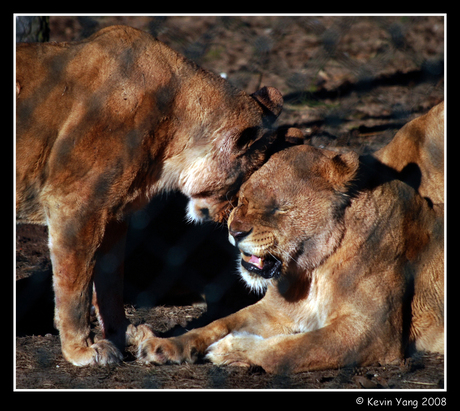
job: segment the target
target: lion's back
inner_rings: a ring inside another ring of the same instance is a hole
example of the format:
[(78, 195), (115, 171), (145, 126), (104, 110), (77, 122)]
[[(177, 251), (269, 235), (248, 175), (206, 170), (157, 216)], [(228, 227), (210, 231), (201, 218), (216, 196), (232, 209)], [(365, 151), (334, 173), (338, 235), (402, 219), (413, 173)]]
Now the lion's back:
[[(85, 170), (85, 163), (91, 160), (97, 143), (94, 139), (105, 140), (110, 138), (112, 153), (119, 149), (133, 154), (130, 161), (134, 161), (138, 137), (145, 134), (145, 127), (155, 120), (155, 93), (158, 87), (166, 87), (173, 76), (174, 70), (170, 63), (173, 51), (147, 33), (125, 26), (113, 26), (104, 29), (83, 41), (68, 43), (36, 43), (18, 44), (16, 52), (16, 172), (17, 208), (19, 220), (44, 223), (44, 217), (39, 205), (42, 192), (53, 171), (66, 162), (66, 168), (78, 163), (79, 169)], [(79, 152), (69, 148), (79, 146), (81, 161), (69, 161), (68, 154)]]

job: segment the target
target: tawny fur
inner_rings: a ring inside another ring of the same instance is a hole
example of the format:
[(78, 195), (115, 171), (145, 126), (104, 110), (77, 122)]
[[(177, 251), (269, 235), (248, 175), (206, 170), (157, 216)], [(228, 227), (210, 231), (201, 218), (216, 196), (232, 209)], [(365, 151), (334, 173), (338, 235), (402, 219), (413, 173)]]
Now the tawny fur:
[[(353, 153), (341, 155), (307, 146), (297, 146), (276, 154), (242, 186), (237, 207), (233, 211), (228, 222), (231, 240), (241, 251), (242, 261), (252, 261), (258, 265), (270, 260), (283, 262), (280, 271), (268, 279), (241, 265), (240, 270), (249, 286), (257, 289), (266, 288), (266, 294), (259, 302), (227, 317), (215, 321), (207, 326), (170, 339), (149, 338), (140, 343), (139, 354), (144, 361), (156, 363), (191, 361), (201, 354), (216, 364), (259, 365), (269, 372), (294, 372), (378, 363), (382, 364), (401, 359), (417, 350), (444, 353), (444, 224), (442, 204), (436, 204), (443, 191), (443, 169), (426, 162), (427, 157), (418, 151), (412, 158), (421, 170), (438, 170), (436, 184), (430, 187), (423, 174), (418, 188), (424, 187), (420, 193), (398, 178), (400, 169), (392, 169), (372, 156), (360, 157)], [(404, 147), (415, 142), (419, 146), (429, 147), (430, 141), (417, 141), (418, 136), (425, 136), (434, 124), (442, 124), (441, 110), (434, 109), (431, 113), (437, 113), (424, 126), (427, 130), (411, 134), (421, 123), (414, 121), (397, 134), (398, 140), (388, 146), (387, 150), (396, 150), (395, 144), (399, 142)], [(443, 136), (430, 136), (441, 142)]]
[[(126, 337), (134, 342), (150, 331), (147, 326), (137, 337), (135, 330), (125, 319), (122, 301), (123, 252), (126, 215), (146, 204), (152, 196), (166, 190), (180, 190), (190, 198), (189, 214), (192, 220), (210, 218), (220, 221), (226, 216), (226, 210), (242, 182), (266, 160), (268, 148), (277, 137), (270, 127), (282, 109), (283, 99), (277, 89), (266, 87), (251, 95), (236, 89), (223, 79), (200, 68), (145, 32), (123, 26), (104, 28), (85, 41), (71, 43), (18, 44), (16, 56), (17, 119), (16, 124), (16, 202), (18, 222), (45, 224), (49, 227), (49, 242), (52, 261), (56, 309), (55, 322), (60, 334), (63, 353), (66, 359), (76, 365), (103, 364), (119, 361)], [(93, 301), (106, 339), (95, 343), (90, 338), (89, 314)], [(106, 272), (97, 262), (109, 252), (120, 262), (113, 272)]]
[(395, 170), (398, 174), (397, 178), (409, 184), (423, 197), (427, 199), (433, 204), (444, 204), (444, 121), (444, 102), (441, 102), (424, 115), (417, 118), (408, 123), (398, 132), (390, 143), (375, 153), (375, 157), (383, 164)]

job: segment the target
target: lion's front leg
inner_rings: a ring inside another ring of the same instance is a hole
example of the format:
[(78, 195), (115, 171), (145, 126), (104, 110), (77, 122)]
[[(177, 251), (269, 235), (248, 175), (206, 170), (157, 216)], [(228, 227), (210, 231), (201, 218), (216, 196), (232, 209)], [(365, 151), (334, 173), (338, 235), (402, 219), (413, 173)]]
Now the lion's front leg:
[[(336, 364), (337, 359), (324, 352), (324, 348), (320, 346), (309, 345), (310, 333), (276, 336), (265, 339), (259, 336), (245, 333), (232, 333), (210, 346), (207, 353), (206, 358), (216, 365), (243, 366), (260, 366), (268, 373), (280, 373), (295, 372), (326, 368), (335, 368), (332, 363)], [(327, 346), (328, 344), (325, 340), (322, 345)]]
[(173, 363), (192, 362), (201, 356), (204, 356), (208, 347), (220, 340), (229, 334), (236, 331), (241, 331), (266, 337), (279, 334), (286, 324), (282, 325), (279, 321), (280, 315), (272, 315), (267, 308), (271, 305), (265, 298), (253, 305), (245, 308), (231, 315), (215, 321), (204, 327), (192, 330), (181, 336), (166, 339), (160, 338), (147, 338), (140, 342), (138, 350), (138, 357), (140, 361), (158, 364)]
[[(234, 365), (245, 366), (256, 365), (262, 367), (266, 372), (273, 373), (299, 372), (343, 367), (351, 364), (364, 365), (383, 360), (385, 356), (365, 341), (358, 331), (346, 320), (342, 320), (312, 332), (281, 335), (264, 338), (260, 336), (243, 333), (232, 333), (209, 347), (206, 358), (217, 365)], [(385, 347), (389, 352), (391, 347)]]
[(93, 303), (102, 332), (103, 338), (108, 340), (115, 344), (118, 348), (123, 349), (129, 337), (127, 333), (129, 322), (125, 316), (123, 300), (123, 290), (124, 260), (126, 237), (128, 226), (127, 221), (112, 221), (107, 224), (102, 242), (97, 251), (94, 275)]
[(166, 338), (159, 338), (155, 337), (147, 338), (140, 342), (138, 348), (138, 358), (141, 362), (159, 364), (173, 363), (178, 364), (185, 362), (194, 363), (200, 356), (204, 356), (207, 347), (224, 336), (228, 333), (226, 326), (219, 320), (218, 320), (205, 327), (190, 331), (183, 335), (178, 337)]
[(256, 351), (261, 348), (264, 338), (258, 335), (246, 333), (240, 333), (236, 332), (228, 335), (210, 346), (207, 351), (206, 359), (212, 362), (216, 365), (227, 365), (248, 367), (252, 365), (259, 365), (256, 357)]
[(93, 343), (90, 334), (90, 311), (92, 299), (93, 273), (95, 262), (95, 251), (101, 241), (104, 229), (98, 217), (84, 223), (59, 216), (57, 212), (49, 219), (50, 250), (53, 268), (53, 284), (55, 295), (55, 325), (59, 331), (63, 356), (67, 360), (77, 366), (114, 363), (122, 360), (121, 352), (114, 343), (106, 339)]

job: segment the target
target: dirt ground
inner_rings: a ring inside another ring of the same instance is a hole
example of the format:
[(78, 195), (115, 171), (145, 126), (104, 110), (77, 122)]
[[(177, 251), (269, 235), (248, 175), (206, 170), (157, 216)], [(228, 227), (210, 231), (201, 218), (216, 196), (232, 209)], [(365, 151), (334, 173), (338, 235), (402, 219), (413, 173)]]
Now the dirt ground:
[[(278, 121), (279, 126), (297, 126), (304, 132), (306, 143), (341, 151), (353, 150), (363, 153), (371, 152), (385, 145), (402, 125), (411, 119), (424, 113), (444, 98), (444, 22), (442, 17), (359, 17), (355, 18), (327, 17), (243, 17), (221, 18), (206, 16), (157, 18), (143, 17), (115, 17), (93, 18), (51, 17), (51, 41), (68, 41), (83, 38), (99, 27), (121, 23), (148, 30), (207, 69), (225, 74), (230, 81), (251, 93), (261, 85), (271, 85), (279, 88), (285, 97), (285, 108)], [(418, 390), (445, 388), (444, 356), (432, 354), (419, 354), (400, 363), (283, 375), (269, 375), (259, 368), (216, 367), (208, 363), (158, 366), (139, 364), (128, 347), (123, 364), (114, 366), (77, 368), (66, 362), (61, 355), (59, 338), (53, 326), (53, 295), (46, 226), (18, 225), (16, 229), (15, 389), (397, 389)], [(256, 301), (258, 297), (248, 293), (236, 274), (234, 250), (228, 242), (225, 228), (212, 225), (192, 226), (184, 222), (185, 199), (178, 193), (155, 199), (147, 208), (133, 215), (128, 239), (125, 288), (126, 314), (133, 323), (149, 322), (161, 336), (176, 335), (234, 311)], [(95, 321), (94, 330), (97, 335), (98, 327)]]

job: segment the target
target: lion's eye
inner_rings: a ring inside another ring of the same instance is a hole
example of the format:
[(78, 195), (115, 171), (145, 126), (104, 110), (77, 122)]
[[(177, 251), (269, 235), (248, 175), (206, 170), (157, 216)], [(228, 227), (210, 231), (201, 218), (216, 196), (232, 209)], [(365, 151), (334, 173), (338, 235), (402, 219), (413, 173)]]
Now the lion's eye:
[(269, 215), (273, 215), (282, 214), (286, 212), (286, 207), (285, 207), (274, 200), (271, 200), (267, 205), (266, 210), (267, 210)]
[(258, 127), (249, 127), (243, 131), (238, 139), (237, 143), (237, 147), (240, 149), (246, 148), (248, 147), (256, 140), (259, 129)]
[(277, 214), (277, 215), (281, 214), (285, 214), (288, 210), (287, 208), (281, 207), (277, 207), (273, 209), (272, 213), (273, 215)]

